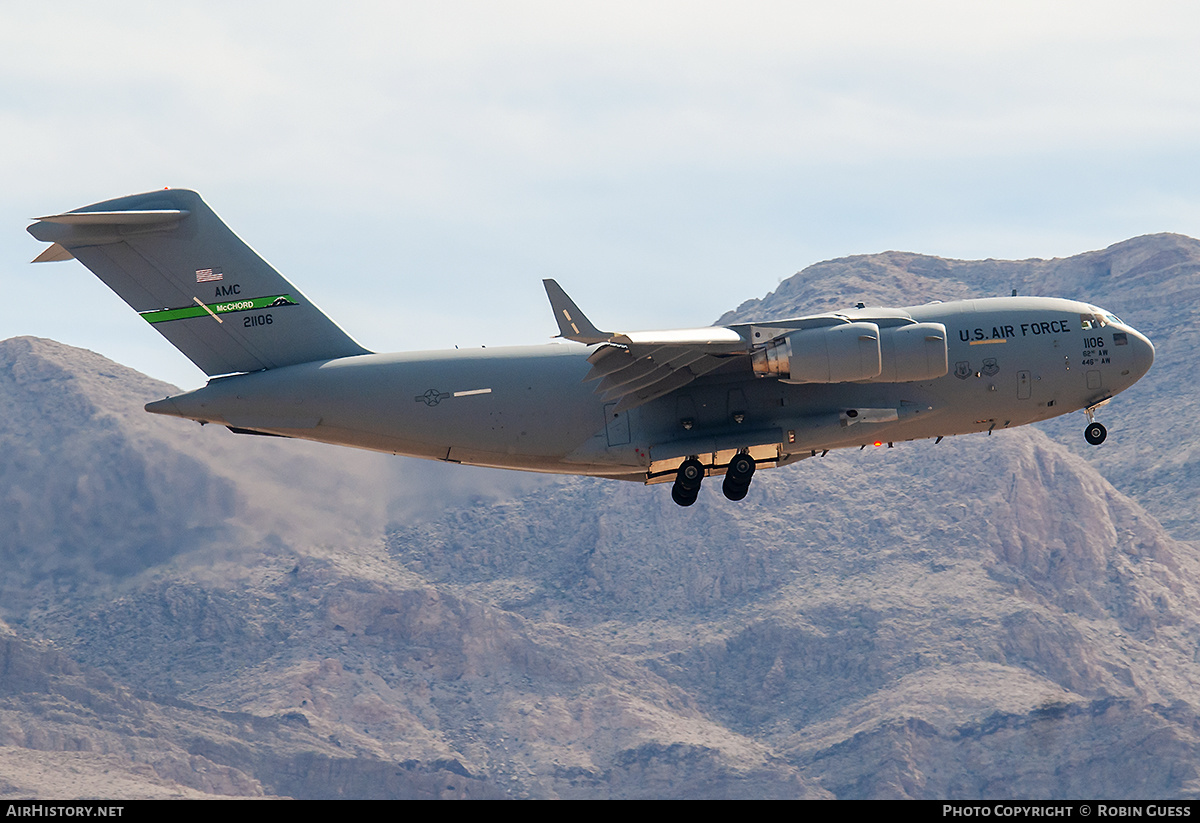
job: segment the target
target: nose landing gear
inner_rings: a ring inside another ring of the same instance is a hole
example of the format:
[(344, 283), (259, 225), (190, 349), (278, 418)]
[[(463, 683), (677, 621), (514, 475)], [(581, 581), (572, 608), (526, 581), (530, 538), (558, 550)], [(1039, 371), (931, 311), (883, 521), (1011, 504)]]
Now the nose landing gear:
[(1090, 444), (1094, 446), (1099, 445), (1104, 442), (1107, 436), (1107, 432), (1106, 428), (1095, 420), (1095, 407), (1085, 409), (1089, 423), (1084, 432), (1085, 440)]

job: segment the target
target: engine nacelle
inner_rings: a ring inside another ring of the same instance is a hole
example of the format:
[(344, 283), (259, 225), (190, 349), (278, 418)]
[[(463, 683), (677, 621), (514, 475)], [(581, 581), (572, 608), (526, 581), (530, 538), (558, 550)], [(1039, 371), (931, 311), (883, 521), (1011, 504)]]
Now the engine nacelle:
[(857, 322), (795, 331), (755, 352), (752, 358), (754, 372), (760, 376), (775, 376), (788, 383), (837, 383), (869, 380), (879, 376), (881, 369), (880, 328), (874, 323)]
[(879, 377), (870, 382), (905, 382), (929, 380), (944, 376), (948, 371), (947, 333), (944, 325), (939, 323), (915, 323), (881, 329), (880, 343), (882, 367)]
[(792, 332), (768, 344), (754, 353), (752, 359), (754, 372), (761, 377), (777, 377), (786, 383), (905, 382), (934, 379), (945, 375), (948, 370), (947, 336), (945, 326), (937, 323), (914, 323), (880, 329), (875, 323), (857, 322)]

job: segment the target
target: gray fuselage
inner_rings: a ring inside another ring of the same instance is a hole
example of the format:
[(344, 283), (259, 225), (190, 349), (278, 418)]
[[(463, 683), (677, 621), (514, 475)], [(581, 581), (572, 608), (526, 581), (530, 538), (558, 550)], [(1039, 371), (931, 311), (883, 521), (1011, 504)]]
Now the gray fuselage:
[(1154, 348), (1143, 335), (1090, 304), (1054, 298), (1016, 297), (927, 304), (903, 310), (915, 321), (945, 324), (949, 372), (929, 381), (795, 384), (753, 374), (747, 357), (740, 358), (670, 394), (616, 415), (585, 379), (591, 347), (571, 342), (539, 346), (353, 356), (213, 379), (206, 387), (146, 406), (149, 411), (222, 424), (241, 431), (276, 434), (429, 459), (533, 471), (597, 475), (654, 482), (669, 479), (685, 457), (700, 456), (709, 474), (722, 471), (722, 455), (748, 449), (762, 465), (783, 465), (823, 450), (1008, 428), (1099, 405), (1138, 380), (1153, 363)]

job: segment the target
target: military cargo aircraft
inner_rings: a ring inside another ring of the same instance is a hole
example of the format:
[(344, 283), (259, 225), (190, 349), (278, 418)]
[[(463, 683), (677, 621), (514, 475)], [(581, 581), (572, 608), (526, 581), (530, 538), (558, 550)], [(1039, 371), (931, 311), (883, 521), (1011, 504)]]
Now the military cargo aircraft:
[(243, 242), (192, 190), (164, 190), (119, 198), (36, 219), (29, 233), (51, 244), (34, 262), (77, 258), (211, 378), (203, 388), (148, 403), (147, 411), (227, 426), (232, 432), (298, 438), (455, 463), (671, 484), (675, 503), (692, 506), (705, 477), (723, 475), (723, 492), (731, 501), (745, 498), (756, 469), (783, 466), (836, 449), (1005, 429), (1084, 409), (1087, 415), (1086, 440), (1098, 446), (1107, 436), (1094, 411), (1148, 372), (1155, 350), (1147, 338), (1101, 307), (1072, 300), (1042, 297), (994, 297), (900, 308), (855, 308), (782, 320), (664, 331), (612, 332), (599, 330), (554, 280), (543, 281), (563, 342), (521, 347), (377, 355), (358, 344)]

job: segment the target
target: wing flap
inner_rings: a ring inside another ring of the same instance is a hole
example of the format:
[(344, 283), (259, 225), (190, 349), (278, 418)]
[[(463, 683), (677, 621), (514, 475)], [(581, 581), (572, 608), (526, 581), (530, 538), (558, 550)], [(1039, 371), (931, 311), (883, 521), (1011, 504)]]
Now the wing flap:
[(586, 359), (592, 364), (592, 368), (584, 378), (583, 382), (587, 382), (605, 377), (626, 368), (636, 360), (625, 346), (603, 345), (594, 352)]
[(598, 330), (556, 282), (549, 279), (543, 281), (561, 337), (590, 345), (603, 344), (587, 358), (591, 366), (583, 381), (600, 381), (594, 390), (607, 401), (617, 401), (616, 413), (636, 407), (669, 393), (722, 366), (734, 357), (749, 357), (752, 348), (743, 334), (734, 328), (718, 326), (687, 329), (612, 333)]
[(653, 375), (662, 368), (662, 364), (654, 360), (652, 355), (638, 359), (631, 354), (626, 356), (626, 365), (604, 376), (594, 391), (598, 393), (605, 394), (618, 388), (637, 383)]
[(702, 359), (673, 371), (651, 384), (623, 395), (614, 410), (618, 414), (646, 403), (665, 395), (728, 363), (728, 357), (717, 357), (705, 355)]
[(607, 400), (615, 396), (624, 396), (656, 384), (661, 381), (703, 359), (707, 356), (701, 351), (682, 349), (676, 349), (670, 351), (660, 350), (658, 354), (636, 361), (636, 365), (640, 367), (644, 364), (650, 369), (631, 379), (613, 383), (606, 386), (605, 383), (625, 374), (627, 370), (611, 375), (603, 380), (597, 390), (605, 392)]
[(53, 243), (41, 252), (31, 263), (55, 262), (73, 259), (75, 258), (70, 251), (58, 243)]

